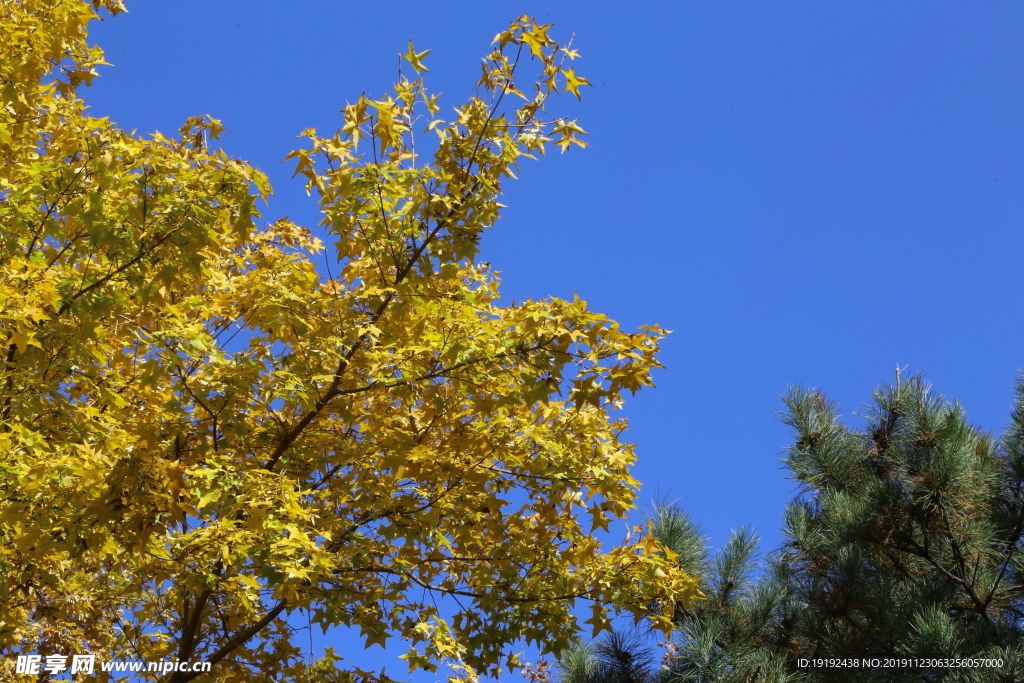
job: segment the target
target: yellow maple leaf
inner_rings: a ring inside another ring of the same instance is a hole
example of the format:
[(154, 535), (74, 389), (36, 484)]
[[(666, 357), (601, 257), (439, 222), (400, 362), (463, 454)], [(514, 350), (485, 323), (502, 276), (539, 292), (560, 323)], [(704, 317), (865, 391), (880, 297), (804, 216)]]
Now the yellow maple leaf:
[(414, 48), (412, 40), (409, 40), (408, 52), (401, 55), (404, 59), (408, 61), (417, 72), (430, 72), (423, 64), (422, 61), (432, 50), (427, 50), (417, 53)]
[(582, 85), (589, 86), (593, 85), (586, 79), (576, 75), (574, 69), (561, 69), (561, 73), (566, 77), (566, 83), (564, 87), (564, 91), (570, 92), (577, 97), (578, 101), (580, 98), (579, 88)]

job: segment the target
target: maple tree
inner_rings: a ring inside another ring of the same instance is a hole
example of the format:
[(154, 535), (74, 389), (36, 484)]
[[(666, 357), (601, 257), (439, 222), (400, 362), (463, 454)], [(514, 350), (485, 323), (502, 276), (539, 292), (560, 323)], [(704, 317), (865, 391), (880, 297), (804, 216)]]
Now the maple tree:
[[(595, 630), (606, 628), (611, 611), (650, 615), (667, 626), (675, 605), (699, 595), (696, 584), (648, 534), (607, 549), (591, 535), (629, 512), (637, 486), (628, 471), (635, 457), (616, 412), (623, 394), (650, 385), (662, 330), (653, 326), (629, 333), (578, 299), (501, 304), (496, 275), (475, 259), (482, 231), (498, 219), (500, 186), (521, 159), (583, 143), (577, 122), (544, 117), (548, 97), (589, 84), (565, 64), (579, 55), (549, 37), (549, 27), (522, 16), (497, 37), (474, 96), (447, 121), (421, 78), (425, 53), (408, 46), (408, 77), (381, 99), (361, 97), (343, 110), (343, 126), (331, 137), (306, 130), (307, 146), (290, 155), (322, 210), (326, 246), (308, 229), (283, 220), (259, 226), (257, 204), (271, 192), (262, 172), (209, 146), (222, 127), (208, 116), (189, 119), (177, 136), (138, 136), (86, 113), (81, 94), (104, 57), (87, 39), (87, 26), (101, 11), (122, 12), (120, 0), (3, 0), (0, 57), (0, 335), (4, 352), (0, 391), (0, 654), (93, 652), (106, 658), (210, 660), (217, 680), (353, 680), (369, 673), (336, 667), (333, 653), (307, 666), (288, 616), (302, 610), (315, 625), (357, 627), (370, 645), (394, 636), (407, 642), (410, 669), (451, 664), (467, 678), (517, 666), (514, 644), (523, 640), (561, 651), (578, 630), (571, 610), (577, 599), (591, 600)], [(529, 63), (540, 70), (533, 90), (524, 93), (515, 74)], [(438, 608), (432, 596), (455, 596), (451, 614)], [(167, 680), (181, 683), (206, 674), (172, 672)]]

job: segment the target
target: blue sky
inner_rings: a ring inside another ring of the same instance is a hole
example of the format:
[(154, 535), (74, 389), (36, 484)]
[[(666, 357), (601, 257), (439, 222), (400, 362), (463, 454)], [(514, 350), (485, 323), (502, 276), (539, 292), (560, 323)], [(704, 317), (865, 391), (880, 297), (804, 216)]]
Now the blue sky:
[[(174, 132), (188, 116), (207, 112), (227, 125), (222, 146), (269, 173), (277, 193), (265, 215), (316, 224), (315, 207), (282, 159), (308, 126), (331, 132), (341, 124), (339, 109), (361, 93), (382, 94), (396, 78), (397, 56), (413, 38), (418, 50), (430, 49), (428, 84), (452, 107), (469, 95), (492, 36), (518, 14), (535, 14), (563, 41), (572, 33), (583, 58), (576, 70), (591, 80), (581, 104), (566, 98), (555, 106), (589, 131), (590, 148), (523, 164), (519, 180), (507, 186), (505, 218), (483, 239), (483, 257), (501, 271), (507, 299), (579, 296), (628, 327), (656, 323), (675, 331), (665, 343), (657, 389), (642, 392), (627, 405), (646, 499), (669, 490), (719, 544), (739, 525), (753, 524), (771, 548), (777, 543), (782, 508), (795, 491), (779, 461), (789, 436), (774, 414), (787, 383), (819, 386), (850, 415), (899, 364), (927, 374), (939, 391), (962, 400), (973, 420), (990, 430), (1004, 429), (1017, 371), (1024, 365), (1024, 233), (1024, 4), (1016, 2), (881, 1), (851, 2), (696, 0), (669, 3), (537, 2), (360, 3), (305, 0), (290, 1), (130, 2), (129, 13), (95, 26), (92, 34), (112, 61), (87, 95), (94, 113), (143, 132)], [(362, 662), (357, 651), (345, 660), (368, 669), (388, 657)]]

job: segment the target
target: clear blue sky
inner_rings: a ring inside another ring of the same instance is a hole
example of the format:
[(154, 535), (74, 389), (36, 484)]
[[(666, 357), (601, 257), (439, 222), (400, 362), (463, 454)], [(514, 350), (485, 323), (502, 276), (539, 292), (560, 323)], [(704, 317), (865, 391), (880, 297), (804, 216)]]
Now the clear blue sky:
[[(267, 215), (315, 225), (314, 204), (281, 161), (306, 127), (332, 132), (340, 123), (339, 109), (362, 92), (381, 94), (395, 79), (397, 59), (411, 37), (419, 50), (431, 48), (429, 82), (451, 107), (468, 96), (491, 38), (518, 14), (534, 13), (562, 40), (574, 33), (583, 58), (576, 70), (593, 81), (580, 104), (564, 100), (557, 105), (590, 132), (590, 148), (523, 164), (520, 181), (508, 185), (505, 218), (484, 238), (483, 258), (502, 271), (506, 298), (578, 295), (629, 327), (656, 322), (670, 329), (655, 390), (642, 392), (628, 406), (646, 498), (670, 490), (719, 545), (733, 528), (753, 523), (771, 547), (777, 543), (781, 509), (795, 491), (779, 461), (789, 435), (775, 419), (779, 393), (791, 382), (819, 386), (850, 415), (898, 363), (928, 375), (938, 390), (963, 401), (971, 418), (990, 430), (1003, 430), (1017, 372), (1024, 363), (1024, 3), (926, 0), (821, 2), (706, 0), (652, 3), (588, 2), (332, 2), (325, 0), (136, 2), (124, 14), (93, 28), (111, 63), (88, 95), (94, 112), (142, 132), (175, 130), (191, 115), (208, 112), (228, 126), (221, 142), (231, 155), (248, 159), (270, 175), (277, 191)], [(355, 650), (346, 662), (368, 668), (388, 657), (363, 661)]]

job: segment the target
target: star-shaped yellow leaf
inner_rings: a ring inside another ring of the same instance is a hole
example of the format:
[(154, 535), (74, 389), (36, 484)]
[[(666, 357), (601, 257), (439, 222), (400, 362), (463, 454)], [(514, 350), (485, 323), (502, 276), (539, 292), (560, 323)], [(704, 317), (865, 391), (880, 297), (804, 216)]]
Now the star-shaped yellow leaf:
[(533, 30), (529, 31), (525, 31), (522, 35), (522, 42), (526, 44), (530, 47), (532, 53), (535, 57), (543, 59), (544, 55), (543, 50), (544, 47), (555, 45), (554, 41), (547, 35), (547, 31), (554, 25), (552, 23), (547, 25), (535, 25)]
[[(571, 121), (561, 120), (552, 128), (552, 133), (561, 135), (561, 138), (557, 140), (554, 144), (560, 147), (563, 153), (573, 143), (585, 148), (586, 143), (577, 138), (575, 134), (588, 134), (577, 124), (576, 120)], [(579, 396), (577, 400), (582, 400)]]
[(578, 100), (581, 99), (579, 89), (580, 85), (590, 86), (592, 85), (587, 79), (580, 77), (575, 74), (574, 69), (561, 69), (562, 74), (566, 77), (566, 83), (563, 90), (570, 92), (577, 97)]
[(412, 42), (410, 39), (409, 44), (408, 53), (400, 55), (408, 61), (417, 72), (430, 72), (423, 64), (422, 61), (432, 50), (428, 50), (416, 53)]

